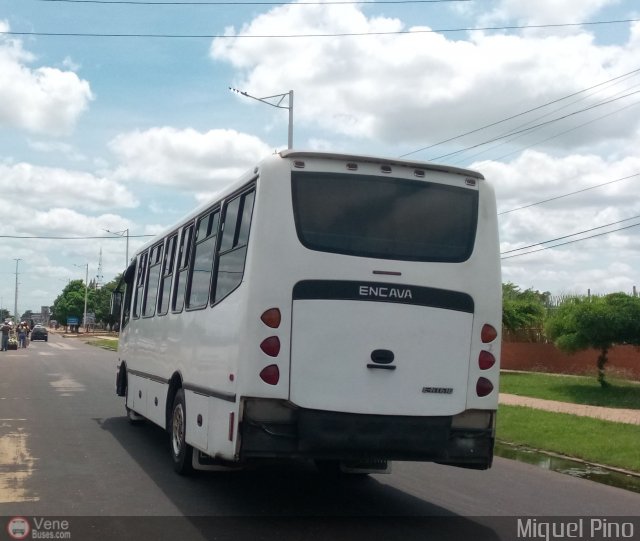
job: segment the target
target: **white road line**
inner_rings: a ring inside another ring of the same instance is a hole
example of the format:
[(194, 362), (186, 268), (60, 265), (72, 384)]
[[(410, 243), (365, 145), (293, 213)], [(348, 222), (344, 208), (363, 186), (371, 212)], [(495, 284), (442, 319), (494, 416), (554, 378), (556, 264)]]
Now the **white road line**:
[(76, 350), (77, 348), (68, 344), (62, 343), (51, 343), (47, 342), (47, 344), (51, 347), (58, 348), (56, 349), (71, 350)]

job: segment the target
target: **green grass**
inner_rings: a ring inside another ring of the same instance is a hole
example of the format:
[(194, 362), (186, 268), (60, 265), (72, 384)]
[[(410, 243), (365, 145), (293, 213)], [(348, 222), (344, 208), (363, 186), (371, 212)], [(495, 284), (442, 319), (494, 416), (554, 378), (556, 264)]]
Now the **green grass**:
[(96, 339), (87, 341), (88, 344), (110, 350), (117, 351), (118, 344), (118, 340), (106, 339)]
[(594, 377), (553, 375), (537, 373), (525, 373), (503, 372), (500, 377), (500, 392), (510, 394), (589, 405), (619, 408), (640, 409), (640, 383), (622, 380), (609, 379), (610, 386), (605, 388), (601, 387)]
[(518, 406), (507, 406), (501, 405), (498, 412), (496, 434), (498, 440), (554, 452), (592, 462), (640, 472), (640, 453), (638, 453), (638, 442), (640, 442), (640, 426), (612, 422), (560, 413), (555, 413)]

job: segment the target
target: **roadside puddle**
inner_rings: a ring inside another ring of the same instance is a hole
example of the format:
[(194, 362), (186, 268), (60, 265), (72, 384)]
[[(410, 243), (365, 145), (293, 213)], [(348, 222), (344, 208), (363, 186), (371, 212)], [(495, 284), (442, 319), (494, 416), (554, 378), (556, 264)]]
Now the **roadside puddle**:
[(553, 471), (573, 476), (631, 491), (640, 493), (640, 475), (633, 475), (568, 458), (542, 452), (501, 442), (495, 442), (495, 455), (504, 458), (515, 460), (534, 465)]
[(27, 489), (27, 483), (34, 474), (36, 459), (32, 456), (28, 446), (28, 435), (23, 428), (15, 428), (13, 425), (20, 421), (25, 421), (20, 419), (0, 419), (0, 503), (38, 502), (39, 498)]

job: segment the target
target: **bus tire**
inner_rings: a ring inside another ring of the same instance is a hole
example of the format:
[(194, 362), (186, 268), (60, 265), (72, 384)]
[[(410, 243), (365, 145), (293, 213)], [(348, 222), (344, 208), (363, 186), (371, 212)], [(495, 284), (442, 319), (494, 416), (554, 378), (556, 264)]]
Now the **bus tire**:
[(187, 475), (193, 472), (193, 467), (192, 461), (193, 457), (193, 447), (186, 443), (186, 410), (184, 390), (181, 388), (177, 390), (173, 403), (171, 413), (169, 429), (170, 441), (170, 448), (174, 469), (179, 475)]

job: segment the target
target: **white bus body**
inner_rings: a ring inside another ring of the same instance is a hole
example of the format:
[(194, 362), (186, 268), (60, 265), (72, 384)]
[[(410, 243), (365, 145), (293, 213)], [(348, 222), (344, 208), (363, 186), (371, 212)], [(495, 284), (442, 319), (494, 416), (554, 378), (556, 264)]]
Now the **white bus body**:
[(491, 467), (498, 394), (501, 315), (501, 281), (494, 191), (478, 172), (420, 162), (312, 152), (284, 151), (267, 158), (219, 196), (143, 247), (134, 257), (122, 280), (126, 283), (116, 386), (132, 416), (145, 417), (170, 431), (174, 465), (179, 473), (213, 464), (241, 464), (263, 458), (298, 458), (374, 472), (391, 460), (421, 460), (479, 469)]

